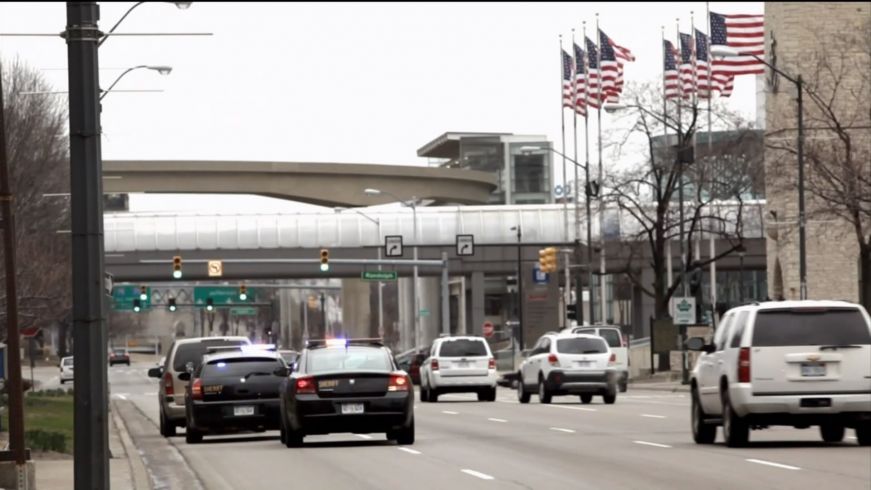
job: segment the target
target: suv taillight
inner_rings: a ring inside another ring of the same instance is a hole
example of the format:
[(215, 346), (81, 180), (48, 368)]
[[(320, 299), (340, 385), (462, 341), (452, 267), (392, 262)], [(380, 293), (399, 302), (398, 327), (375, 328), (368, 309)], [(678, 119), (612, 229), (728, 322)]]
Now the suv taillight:
[(496, 369), (496, 362), (495, 358), (489, 358), (488, 365), (488, 369), (490, 369), (491, 370)]
[(738, 369), (738, 383), (749, 383), (751, 376), (750, 377), (751, 370), (750, 347), (744, 347), (739, 350)]
[(613, 365), (617, 363), (616, 353), (611, 353), (608, 364), (611, 365)]
[(315, 381), (313, 377), (302, 377), (296, 379), (296, 394), (315, 394), (316, 390), (315, 385)]
[(191, 396), (192, 400), (202, 400), (203, 398), (202, 382), (200, 378), (193, 379), (191, 390)]
[(397, 373), (391, 373), (388, 388), (388, 392), (401, 392), (408, 391), (410, 382), (408, 378), (405, 374)]
[(439, 369), (439, 364), (437, 359), (432, 359), (430, 364), (432, 372), (433, 371), (438, 371)]
[(559, 360), (556, 354), (551, 353), (548, 357), (548, 361), (550, 364), (555, 366), (559, 364)]
[(174, 395), (173, 376), (171, 372), (166, 372), (164, 375), (164, 388), (166, 396), (170, 396)]

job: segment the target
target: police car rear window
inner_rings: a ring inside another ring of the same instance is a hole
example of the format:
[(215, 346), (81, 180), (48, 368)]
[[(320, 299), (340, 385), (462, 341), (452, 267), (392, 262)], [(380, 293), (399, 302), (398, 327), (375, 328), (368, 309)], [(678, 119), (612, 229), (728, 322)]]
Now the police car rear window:
[(484, 356), (488, 355), (486, 346), (483, 340), (463, 339), (442, 341), (439, 353), (439, 357), (463, 357)]
[(767, 311), (758, 311), (754, 324), (752, 345), (756, 347), (777, 346), (834, 345), (871, 345), (871, 332), (859, 310), (843, 308), (841, 309), (802, 309)]
[(208, 362), (202, 369), (201, 377), (205, 378), (228, 377), (242, 377), (257, 373), (264, 375), (273, 375), (274, 370), (281, 365), (277, 359), (271, 358), (231, 358), (229, 359), (220, 359)]

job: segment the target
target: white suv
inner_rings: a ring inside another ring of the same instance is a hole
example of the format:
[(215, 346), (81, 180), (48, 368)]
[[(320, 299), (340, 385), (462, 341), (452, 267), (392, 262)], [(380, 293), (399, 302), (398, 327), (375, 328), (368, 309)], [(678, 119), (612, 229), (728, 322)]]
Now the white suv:
[(429, 356), (420, 366), (420, 399), (424, 402), (436, 402), (440, 393), (476, 392), (479, 401), (495, 401), (497, 381), (496, 361), (485, 338), (464, 336), (462, 337), (443, 337), (435, 340), (429, 352)]
[(871, 445), (871, 319), (862, 306), (840, 301), (780, 301), (742, 306), (728, 311), (716, 331), (712, 344), (705, 344), (704, 339), (694, 338), (687, 341), (688, 349), (703, 351), (691, 374), (693, 438), (699, 444), (709, 444), (715, 441), (717, 425), (722, 425), (726, 444), (732, 448), (748, 443), (750, 429), (761, 429), (773, 425), (790, 425), (800, 429), (819, 424), (822, 440), (829, 442), (842, 441), (846, 427), (854, 427), (859, 445)]
[(582, 326), (571, 328), (571, 333), (595, 335), (602, 337), (607, 342), (611, 352), (615, 354), (616, 360), (613, 367), (617, 371), (619, 376), (618, 381), (619, 392), (627, 392), (629, 373), (629, 345), (619, 326), (594, 325), (592, 326)]
[(521, 365), (517, 377), (517, 392), (520, 403), (529, 403), (532, 392), (537, 392), (541, 403), (551, 403), (552, 396), (569, 395), (579, 395), (582, 403), (590, 403), (594, 395), (601, 395), (607, 405), (616, 402), (618, 373), (614, 368), (616, 357), (602, 337), (584, 334), (567, 334), (549, 333), (540, 338)]
[(64, 384), (67, 381), (74, 381), (74, 373), (73, 368), (74, 362), (72, 356), (68, 356), (61, 359), (60, 366), (60, 374), (59, 378), (60, 380), (60, 384)]

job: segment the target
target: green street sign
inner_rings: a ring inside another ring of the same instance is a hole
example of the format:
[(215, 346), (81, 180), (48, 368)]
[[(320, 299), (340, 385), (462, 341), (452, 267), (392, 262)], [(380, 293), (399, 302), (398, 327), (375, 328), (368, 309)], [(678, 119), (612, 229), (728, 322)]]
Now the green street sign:
[(425, 308), (421, 308), (420, 311), (420, 316), (424, 317), (428, 317), (430, 315), (430, 311), (429, 310)]
[(247, 293), (247, 298), (244, 302), (239, 299), (239, 288), (231, 286), (198, 286), (194, 288), (194, 304), (198, 306), (205, 306), (209, 298), (211, 298), (215, 307), (233, 305), (242, 305), (254, 302), (256, 297), (256, 290), (252, 288), (248, 288)]
[(133, 311), (134, 304), (134, 300), (140, 299), (140, 308), (144, 310), (151, 307), (151, 288), (146, 288), (146, 298), (143, 302), (140, 298), (141, 291), (139, 286), (115, 286), (112, 291), (112, 309), (119, 311)]
[(257, 307), (234, 307), (230, 309), (230, 313), (236, 316), (257, 316)]
[(369, 281), (394, 281), (398, 278), (398, 273), (394, 271), (363, 271), (361, 274), (361, 279)]

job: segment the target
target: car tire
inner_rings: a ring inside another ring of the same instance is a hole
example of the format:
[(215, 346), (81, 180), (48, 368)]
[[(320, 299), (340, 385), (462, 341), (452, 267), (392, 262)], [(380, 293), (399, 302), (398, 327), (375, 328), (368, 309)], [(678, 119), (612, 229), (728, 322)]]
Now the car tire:
[(582, 404), (589, 404), (592, 402), (593, 398), (593, 394), (581, 394), (580, 396), (580, 400)]
[(717, 430), (717, 425), (705, 423), (706, 417), (699, 399), (697, 390), (693, 388), (691, 398), (691, 428), (694, 441), (698, 444), (711, 444), (715, 442)]
[(396, 431), (396, 440), (399, 445), (410, 445), (414, 444), (415, 440), (415, 433), (414, 418), (408, 426)]
[(524, 383), (522, 377), (518, 376), (517, 389), (517, 395), (519, 403), (524, 404), (528, 404), (531, 398), (531, 394), (526, 391)]
[(612, 391), (614, 392), (610, 392), (603, 395), (603, 400), (605, 404), (613, 404), (616, 402), (617, 396), (617, 391)]
[(421, 383), (420, 388), (419, 396), (421, 402), (429, 402), (429, 391), (427, 387), (422, 384)]
[(855, 427), (855, 432), (858, 444), (861, 446), (871, 446), (871, 423), (865, 422), (864, 424), (860, 422)]
[(493, 387), (488, 390), (488, 396), (486, 400), (486, 401), (490, 402), (494, 402), (496, 401), (497, 393), (497, 387)]
[(545, 404), (550, 404), (552, 400), (552, 395), (547, 388), (545, 381), (541, 376), (539, 380), (538, 392), (540, 403)]
[(285, 426), (284, 433), (284, 438), (283, 442), (286, 448), (297, 448), (303, 445), (304, 434), (300, 431), (291, 429), (289, 426)]
[(495, 401), (496, 395), (496, 388), (486, 388), (477, 392), (477, 397), (478, 401), (483, 402), (491, 402)]
[(428, 388), (428, 394), (429, 402), (433, 403), (437, 403), (438, 401), (439, 393), (437, 389), (432, 388)]
[(729, 398), (728, 391), (724, 391), (721, 395), (722, 400), (723, 426), (723, 431), (725, 442), (728, 447), (741, 447), (746, 446), (749, 440), (749, 426), (744, 419), (738, 416), (735, 412), (732, 406)]
[(623, 393), (627, 392), (628, 388), (628, 381), (626, 377), (624, 377), (619, 383), (619, 393)]
[(176, 428), (175, 424), (168, 420), (166, 418), (161, 410), (159, 423), (160, 427), (160, 434), (164, 437), (168, 438), (171, 437), (176, 436)]
[(820, 431), (822, 439), (826, 442), (833, 443), (842, 441), (845, 434), (845, 426), (839, 422), (828, 422), (820, 425)]
[(203, 438), (203, 433), (191, 427), (186, 427), (185, 438), (186, 443), (191, 444), (196, 444), (202, 442)]

